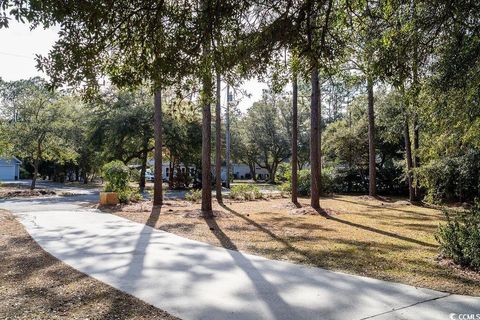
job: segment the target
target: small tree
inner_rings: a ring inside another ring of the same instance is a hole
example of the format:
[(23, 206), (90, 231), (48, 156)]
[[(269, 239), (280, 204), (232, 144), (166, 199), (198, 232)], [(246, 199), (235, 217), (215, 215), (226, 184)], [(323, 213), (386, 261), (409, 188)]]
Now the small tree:
[(27, 84), (23, 82), (12, 82), (10, 86), (2, 88), (2, 97), (8, 96), (8, 90), (14, 90), (20, 86), (24, 87), (10, 106), (15, 109), (15, 119), (5, 126), (6, 135), (11, 140), (12, 152), (30, 163), (34, 169), (31, 186), (31, 190), (35, 188), (40, 163), (44, 160), (51, 160), (62, 163), (77, 158), (72, 144), (68, 141), (69, 133), (74, 126), (73, 120), (74, 108), (77, 101), (73, 98), (46, 89), (46, 82), (39, 78), (29, 79)]
[(258, 151), (256, 162), (258, 166), (267, 170), (269, 174), (271, 183), (275, 183), (275, 175), (279, 164), (285, 160), (291, 155), (289, 145), (290, 137), (287, 128), (291, 124), (291, 120), (281, 123), (281, 105), (287, 105), (289, 109), (288, 101), (279, 98), (273, 94), (265, 93), (262, 101), (257, 102), (250, 108), (246, 117), (246, 125), (248, 138), (250, 142)]

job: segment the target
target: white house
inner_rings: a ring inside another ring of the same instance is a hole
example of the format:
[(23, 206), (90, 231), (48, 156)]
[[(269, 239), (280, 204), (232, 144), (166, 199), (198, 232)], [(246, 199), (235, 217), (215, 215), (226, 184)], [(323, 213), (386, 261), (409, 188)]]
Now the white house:
[[(168, 162), (163, 162), (162, 165), (162, 179), (168, 179), (170, 176), (170, 163)], [(154, 163), (155, 163), (154, 159), (152, 159), (147, 162), (147, 165), (152, 169), (147, 169), (147, 172), (153, 173)], [(179, 166), (181, 171), (184, 173), (186, 172), (186, 168), (184, 164), (182, 162)], [(192, 175), (195, 169), (194, 167), (189, 167), (188, 170), (189, 170)], [(176, 170), (176, 168), (173, 169)]]
[[(231, 165), (231, 173), (234, 177), (236, 179), (252, 179), (249, 166), (245, 164), (235, 164), (235, 163)], [(257, 177), (258, 178), (262, 180), (267, 179), (269, 175), (267, 170), (263, 168), (261, 168), (257, 165), (255, 169), (255, 173)]]
[(14, 157), (4, 158), (5, 157), (0, 157), (0, 180), (18, 180), (20, 176), (20, 166), (22, 163), (21, 161)]
[[(244, 164), (235, 164), (235, 163), (231, 165), (231, 175), (233, 175), (234, 179), (252, 179), (249, 166)], [(255, 173), (259, 179), (268, 179), (269, 175), (267, 170), (256, 165)], [(162, 179), (168, 179), (170, 175), (170, 162), (162, 162)], [(226, 167), (224, 164), (222, 167), (222, 180), (226, 180)], [(148, 166), (153, 169), (154, 165), (154, 159), (148, 160)], [(186, 168), (184, 164), (180, 164), (180, 171), (185, 172)], [(195, 167), (189, 167), (188, 170), (193, 174)], [(211, 169), (213, 176), (215, 173), (215, 168), (213, 164)], [(153, 170), (149, 169), (146, 171), (153, 173)]]

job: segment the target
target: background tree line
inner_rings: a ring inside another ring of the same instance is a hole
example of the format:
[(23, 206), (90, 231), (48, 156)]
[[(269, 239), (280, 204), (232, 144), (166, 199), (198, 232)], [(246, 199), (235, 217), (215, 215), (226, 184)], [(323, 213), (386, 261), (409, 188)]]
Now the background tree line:
[[(478, 195), (479, 87), (479, 4), (474, 0), (354, 1), (329, 0), (317, 1), (226, 1), (204, 0), (178, 2), (174, 1), (107, 1), (58, 3), (54, 1), (4, 1), (1, 6), (3, 12), (38, 25), (60, 24), (60, 38), (47, 57), (38, 57), (39, 68), (46, 71), (53, 83), (83, 88), (85, 96), (91, 99), (99, 94), (99, 80), (106, 77), (118, 87), (132, 89), (147, 86), (153, 96), (153, 144), (157, 173), (162, 160), (164, 122), (168, 113), (162, 110), (163, 95), (173, 87), (181, 87), (193, 81), (198, 84), (198, 104), (201, 109), (202, 130), (201, 168), (210, 168), (212, 161), (212, 104), (216, 101), (216, 126), (221, 127), (215, 78), (233, 84), (244, 78), (266, 75), (272, 80), (272, 90), (239, 120), (238, 149), (246, 150), (237, 158), (250, 165), (254, 164), (268, 168), (272, 181), (281, 162), (291, 157), (292, 202), (296, 202), (298, 171), (306, 151), (309, 155), (310, 189), (311, 207), (320, 209), (319, 196), (325, 184), (322, 172), (330, 168), (338, 190), (367, 192), (373, 197), (379, 192), (402, 192), (404, 182), (411, 202), (423, 198), (469, 200)], [(207, 216), (211, 214), (211, 170), (202, 170), (202, 209)], [(161, 181), (156, 176), (154, 204), (162, 204)], [(277, 94), (289, 82), (292, 88), (291, 99)], [(8, 27), (8, 17), (0, 19), (1, 27)], [(221, 145), (220, 135), (215, 135), (215, 145)]]
[[(39, 78), (0, 83), (2, 119), (0, 123), (2, 148), (2, 155), (15, 155), (21, 158), (25, 164), (20, 178), (33, 178), (32, 189), (38, 176), (58, 182), (73, 181), (82, 181), (86, 184), (93, 178), (101, 175), (101, 168), (105, 163), (115, 160), (140, 168), (138, 179), (141, 192), (145, 186), (145, 175), (148, 160), (152, 159), (153, 145), (153, 111), (148, 90), (122, 90), (112, 87), (107, 88), (93, 100), (85, 102), (80, 95), (67, 91), (49, 89), (46, 82)], [(174, 166), (171, 170), (180, 176), (179, 163), (200, 167), (201, 127), (198, 105), (172, 92), (164, 97), (166, 101), (164, 124), (164, 153)], [(194, 177), (186, 177), (190, 184)], [(179, 181), (171, 181), (172, 187)]]

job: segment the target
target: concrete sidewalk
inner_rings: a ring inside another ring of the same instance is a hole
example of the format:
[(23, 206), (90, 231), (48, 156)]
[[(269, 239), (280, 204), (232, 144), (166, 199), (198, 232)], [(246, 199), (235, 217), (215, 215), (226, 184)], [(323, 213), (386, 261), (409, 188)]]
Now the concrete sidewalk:
[[(480, 314), (480, 298), (455, 295), (388, 282), (271, 260), (221, 248), (183, 238), (111, 215), (83, 208), (73, 200), (65, 204), (61, 199), (50, 202), (44, 199), (40, 200), (7, 201), (0, 203), (0, 207), (15, 212), (35, 240), (48, 252), (75, 268), (114, 287), (131, 294), (155, 306), (183, 319), (367, 319), (450, 319), (450, 314)], [(152, 214), (151, 223), (162, 217)]]

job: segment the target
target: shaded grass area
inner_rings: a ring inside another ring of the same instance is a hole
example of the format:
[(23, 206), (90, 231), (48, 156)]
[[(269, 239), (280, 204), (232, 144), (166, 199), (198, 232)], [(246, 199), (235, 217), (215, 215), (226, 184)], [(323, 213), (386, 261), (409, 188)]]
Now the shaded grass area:
[(167, 319), (177, 319), (167, 313), (81, 273), (61, 262), (41, 249), (20, 224), (9, 213), (0, 210), (0, 318), (5, 319)]
[(286, 199), (278, 199), (244, 202), (226, 201), (224, 205), (214, 204), (214, 209), (217, 215), (216, 219), (204, 219), (199, 212), (199, 204), (193, 204), (183, 201), (168, 201), (159, 216), (152, 220), (150, 204), (146, 202), (134, 205), (114, 208), (109, 211), (120, 216), (142, 223), (147, 223), (156, 228), (225, 248), (261, 255), (272, 259), (283, 260), (381, 279), (393, 281), (455, 293), (473, 295), (480, 295), (480, 274), (472, 271), (464, 270), (438, 260), (438, 245), (434, 237), (438, 224), (443, 221), (442, 211), (425, 207), (412, 205), (401, 199), (385, 199), (381, 200), (364, 197), (342, 195), (322, 199), (321, 204), (327, 214), (323, 216), (307, 207), (308, 199), (300, 199), (301, 208), (297, 208)]

